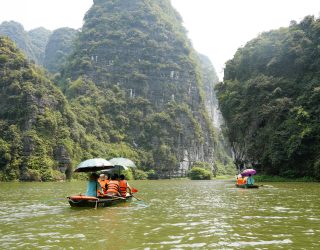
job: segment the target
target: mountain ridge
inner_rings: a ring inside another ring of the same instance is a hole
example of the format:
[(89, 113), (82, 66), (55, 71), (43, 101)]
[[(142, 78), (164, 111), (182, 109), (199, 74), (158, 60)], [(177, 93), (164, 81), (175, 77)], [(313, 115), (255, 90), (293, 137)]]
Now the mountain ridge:
[[(20, 145), (32, 145), (34, 140), (38, 141), (39, 151), (42, 147), (42, 155), (47, 161), (47, 171), (42, 170), (37, 159), (32, 157), (33, 147), (23, 146), (18, 157), (20, 169), (14, 176), (23, 180), (50, 180), (61, 177), (58, 172), (66, 173), (69, 179), (74, 163), (88, 158), (99, 157), (109, 158), (122, 156), (133, 159), (141, 170), (154, 172), (159, 178), (167, 177), (182, 169), (187, 172), (195, 162), (206, 162), (215, 172), (230, 160), (221, 143), (219, 133), (214, 127), (207, 109), (217, 77), (212, 65), (207, 60), (204, 68), (199, 55), (194, 50), (183, 26), (181, 17), (172, 7), (169, 1), (133, 0), (135, 1), (96, 1), (85, 17), (83, 27), (80, 31), (64, 28), (53, 31), (48, 39), (43, 63), (54, 75), (47, 72), (38, 73), (44, 79), (49, 79), (61, 90), (64, 106), (58, 110), (54, 100), (46, 105), (41, 101), (27, 103), (27, 108), (30, 104), (36, 110), (48, 110), (47, 114), (42, 112), (33, 114), (28, 126), (19, 128), (20, 138), (28, 138)], [(44, 123), (62, 131), (61, 135), (51, 134), (60, 139), (51, 138), (44, 129)], [(3, 150), (8, 153), (13, 141), (0, 136), (5, 139), (3, 143)], [(32, 164), (21, 164), (29, 158), (34, 159)], [(11, 165), (10, 161), (4, 161), (7, 169)], [(45, 143), (44, 137), (50, 138), (51, 143)], [(32, 72), (32, 63), (25, 61)], [(24, 135), (32, 130), (30, 139)], [(38, 80), (32, 78), (35, 85)], [(44, 97), (47, 92), (42, 90)]]

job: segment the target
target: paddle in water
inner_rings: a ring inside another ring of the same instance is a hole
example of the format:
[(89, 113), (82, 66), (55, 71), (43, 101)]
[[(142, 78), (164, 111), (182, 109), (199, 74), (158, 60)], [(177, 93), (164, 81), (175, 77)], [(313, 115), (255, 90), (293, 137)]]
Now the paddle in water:
[(138, 201), (142, 201), (142, 200), (134, 196), (133, 193), (137, 193), (139, 191), (135, 188), (133, 187), (131, 187), (131, 193), (132, 197), (138, 200)]

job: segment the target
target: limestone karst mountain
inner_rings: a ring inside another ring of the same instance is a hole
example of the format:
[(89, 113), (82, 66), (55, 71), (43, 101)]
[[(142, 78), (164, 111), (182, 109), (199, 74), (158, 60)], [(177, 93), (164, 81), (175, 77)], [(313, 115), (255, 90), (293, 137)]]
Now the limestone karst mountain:
[(64, 65), (66, 61), (68, 56), (71, 54), (75, 39), (77, 38), (78, 31), (70, 28), (64, 27), (66, 28), (60, 28), (53, 31), (46, 45), (45, 52), (44, 62), (43, 64), (46, 69), (53, 73), (57, 73)]
[(43, 64), (45, 48), (49, 37), (51, 33), (50, 31), (43, 28), (42, 27), (31, 30), (29, 32), (25, 31), (24, 27), (20, 23), (13, 21), (6, 21), (0, 24), (0, 35), (7, 36), (15, 42), (18, 47), (22, 50), (29, 59), (40, 65)]
[(29, 31), (28, 30), (28, 35), (32, 44), (33, 49), (37, 64), (42, 65), (44, 64), (45, 52), (46, 47), (52, 32), (42, 27), (38, 27), (40, 28), (33, 29)]
[[(0, 180), (10, 180), (14, 179), (27, 180), (50, 180), (62, 178), (60, 170), (67, 171), (70, 175), (71, 165), (71, 160), (69, 155), (66, 151), (66, 145), (77, 148), (74, 142), (81, 132), (81, 128), (76, 129), (75, 115), (71, 111), (65, 98), (59, 89), (47, 79), (44, 73), (41, 69), (29, 62), (25, 57), (8, 38), (0, 37), (0, 86), (1, 90), (0, 95)], [(71, 131), (78, 131), (73, 135), (71, 137)]]
[[(80, 34), (74, 52), (62, 74), (64, 79), (70, 78), (73, 82), (82, 81), (82, 89), (90, 80), (102, 92), (109, 92), (113, 99), (98, 103), (96, 99), (91, 99), (82, 106), (97, 104), (98, 116), (107, 118), (112, 131), (118, 131), (116, 136), (109, 133), (110, 140), (127, 142), (132, 145), (136, 145), (151, 154), (152, 163), (156, 169), (169, 171), (168, 166), (175, 169), (179, 166), (179, 162), (187, 161), (191, 164), (196, 161), (215, 162), (213, 156), (215, 140), (214, 130), (205, 107), (205, 99), (203, 83), (198, 56), (195, 52), (182, 25), (181, 17), (172, 7), (169, 1), (140, 0), (104, 1), (96, 0), (84, 19), (84, 25)], [(71, 101), (83, 95), (82, 91), (72, 95), (68, 94), (76, 83), (72, 82), (63, 86)], [(95, 121), (97, 129), (101, 126), (99, 120)]]
[[(195, 52), (183, 26), (181, 17), (172, 7), (169, 0), (95, 0), (93, 5), (84, 18), (84, 24), (81, 30), (77, 31), (67, 28), (62, 28), (54, 31), (46, 38), (46, 31), (42, 29), (26, 32), (17, 24), (13, 25), (20, 31), (7, 36), (15, 40), (18, 47), (25, 51), (29, 58), (38, 64), (42, 63), (49, 72), (42, 71), (40, 67), (25, 59), (7, 39), (1, 37), (3, 51), (13, 51), (12, 54), (0, 56), (1, 92), (0, 135), (0, 150), (4, 156), (0, 161), (0, 179), (45, 180), (60, 178), (59, 170), (69, 174), (73, 164), (87, 158), (98, 157), (110, 158), (122, 156), (132, 159), (142, 170), (149, 171), (154, 178), (170, 176), (175, 174), (181, 170), (185, 172), (196, 162), (204, 162), (215, 170), (231, 161), (221, 143), (221, 137), (212, 120), (213, 111), (210, 106), (214, 103), (214, 85), (217, 81), (216, 73), (208, 59)], [(32, 48), (35, 43), (42, 48), (47, 38), (44, 56), (35, 60), (37, 54)], [(18, 33), (24, 43), (18, 43), (16, 37)]]

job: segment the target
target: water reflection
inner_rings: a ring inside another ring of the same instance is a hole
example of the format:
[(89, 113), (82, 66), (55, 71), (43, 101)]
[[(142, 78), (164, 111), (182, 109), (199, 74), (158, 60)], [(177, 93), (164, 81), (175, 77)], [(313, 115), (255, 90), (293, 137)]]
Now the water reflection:
[[(236, 249), (240, 248), (259, 249), (320, 249), (320, 205), (318, 197), (320, 185), (316, 183), (265, 184), (259, 189), (252, 190), (236, 189), (231, 181), (136, 181), (131, 183), (141, 191), (137, 194), (141, 201), (134, 199), (130, 202), (107, 208), (91, 209), (71, 208), (64, 197), (85, 190), (85, 182), (54, 183), (0, 183), (0, 249), (137, 249)], [(18, 194), (12, 197), (11, 193)]]

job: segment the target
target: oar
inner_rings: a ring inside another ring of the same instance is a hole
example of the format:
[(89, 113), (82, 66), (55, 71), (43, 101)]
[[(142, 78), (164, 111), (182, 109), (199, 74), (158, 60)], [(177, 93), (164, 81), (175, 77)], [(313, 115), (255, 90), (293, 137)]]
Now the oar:
[(142, 200), (134, 196), (133, 193), (137, 193), (138, 191), (136, 188), (132, 187), (131, 188), (131, 193), (132, 197), (133, 197), (139, 201), (143, 201)]
[(131, 195), (131, 196), (139, 201), (144, 201), (136, 197), (132, 194)]
[(96, 200), (95, 209), (97, 209), (97, 205), (99, 200), (98, 197)]

